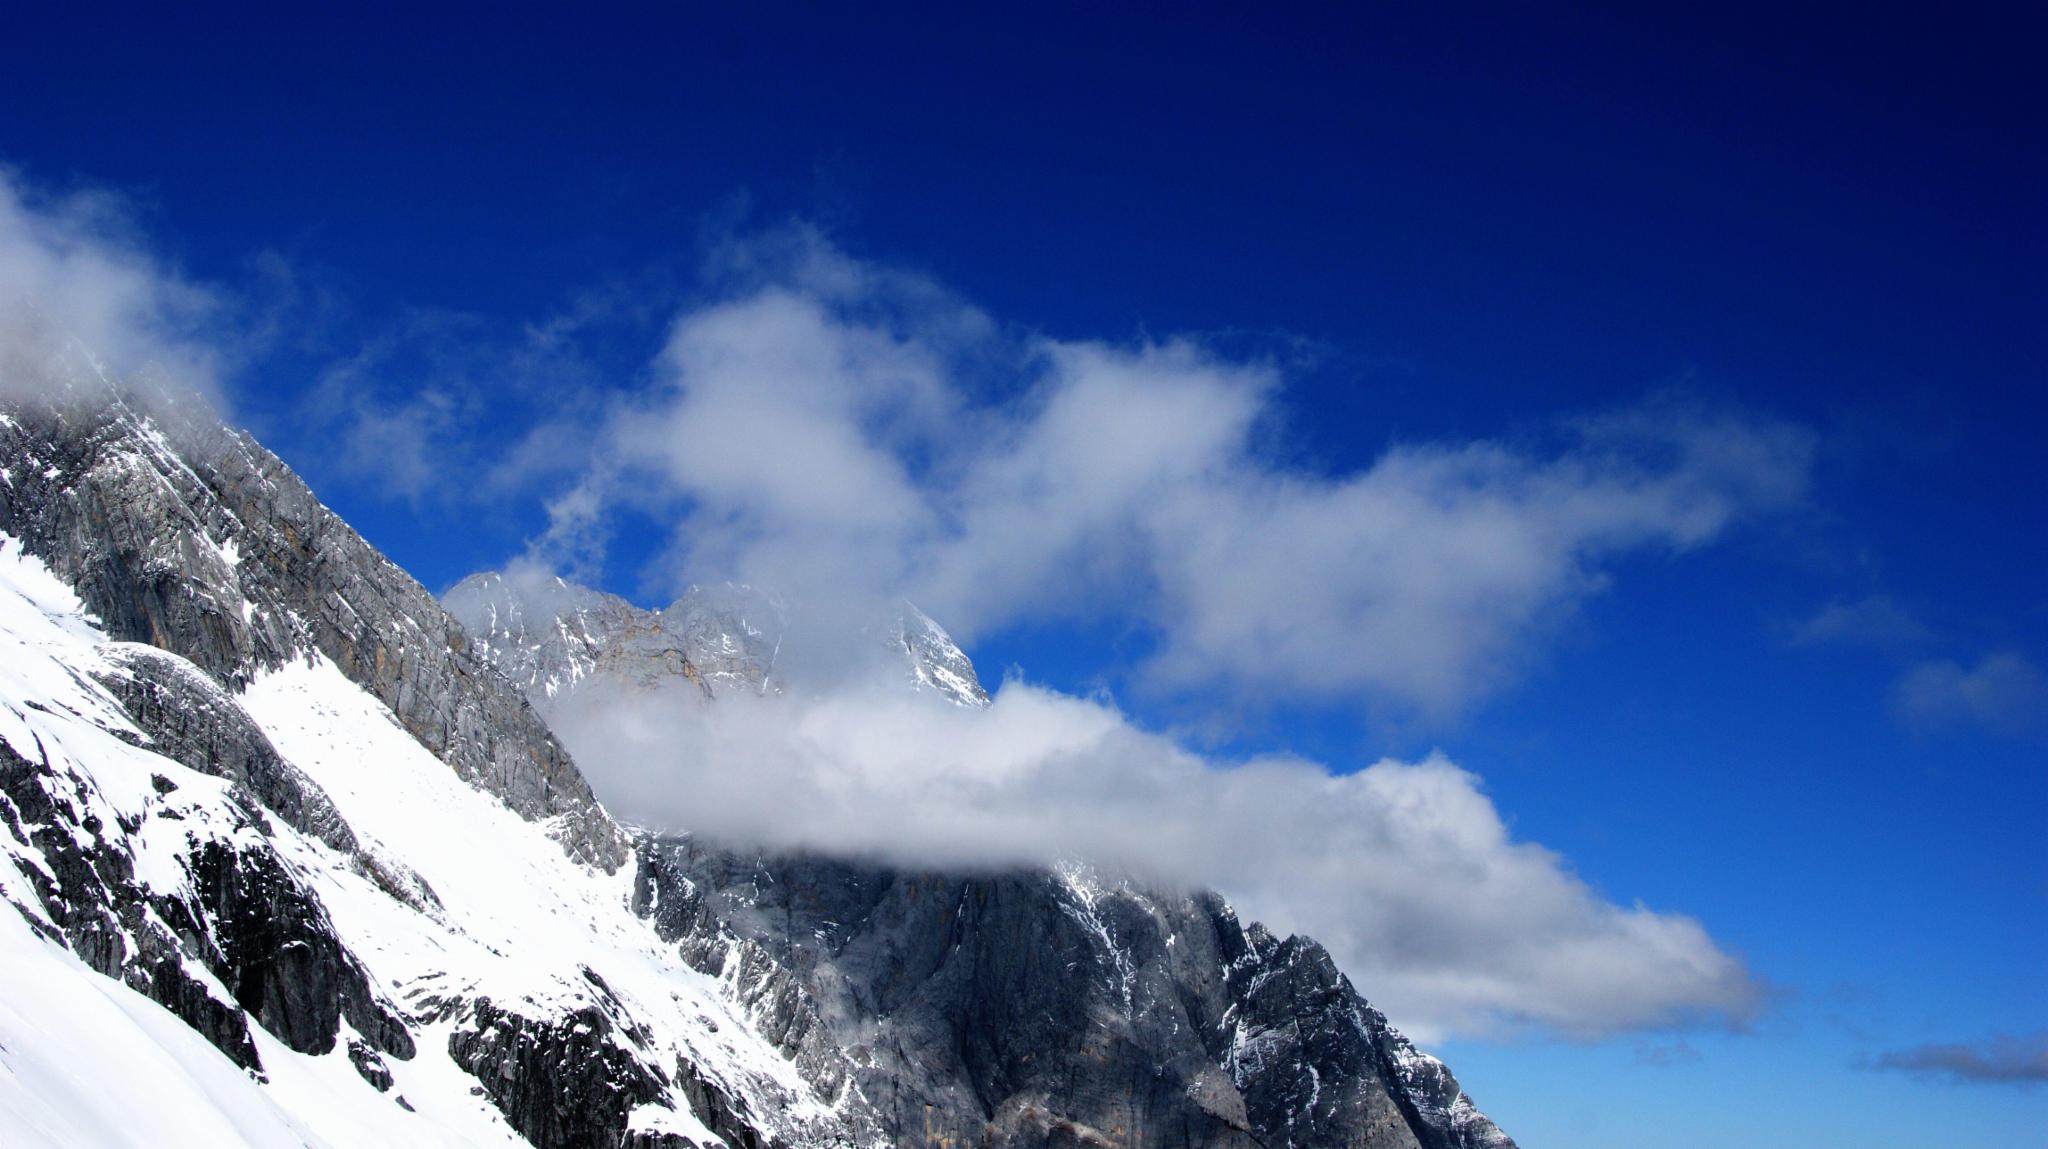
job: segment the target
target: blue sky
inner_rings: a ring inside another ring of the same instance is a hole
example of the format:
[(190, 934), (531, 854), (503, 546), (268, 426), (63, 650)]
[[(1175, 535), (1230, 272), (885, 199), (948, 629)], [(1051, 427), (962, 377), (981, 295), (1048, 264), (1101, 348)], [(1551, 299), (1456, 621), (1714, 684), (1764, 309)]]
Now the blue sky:
[[(219, 353), (228, 405), (373, 541), (434, 588), (525, 553), (618, 432), (615, 411), (672, 385), (671, 325), (780, 287), (937, 358), (961, 428), (1021, 434), (1037, 425), (1013, 409), (1052, 348), (1187, 345), (1257, 394), (1249, 438), (1225, 458), (1230, 497), (1277, 482), (1324, 491), (1406, 451), (1501, 450), (1516, 468), (1583, 467), (1634, 492), (1689, 474), (1727, 513), (1697, 539), (1660, 517), (1619, 541), (1580, 527), (1565, 566), (1427, 686), (1367, 657), (1317, 644), (1306, 657), (1341, 688), (1306, 693), (1283, 671), (1160, 675), (1161, 660), (1232, 620), (1205, 582), (1136, 617), (958, 598), (976, 662), (1063, 691), (1109, 690), (1134, 721), (1226, 757), (1286, 749), (1345, 770), (1440, 749), (1477, 777), (1516, 837), (1552, 849), (1607, 900), (1692, 916), (1769, 991), (1753, 1020), (1567, 1036), (1546, 1027), (1438, 1043), (1481, 1104), (1527, 1146), (2040, 1144), (2048, 1089), (1899, 1068), (1921, 1049), (2048, 1033), (2048, 874), (2038, 842), (2048, 793), (2048, 625), (2043, 544), (2044, 90), (2025, 51), (2040, 33), (1989, 10), (1919, 20), (1851, 8), (1766, 13), (1721, 6), (1582, 14), (1515, 6), (1448, 19), (1418, 6), (1369, 13), (823, 12), (793, 8), (529, 18), (483, 9), (372, 15), (17, 13), (0, 54), (0, 160), (44, 207), (86, 194), (115, 205), (99, 223), (214, 301), (194, 325)], [(716, 554), (675, 549), (677, 524), (709, 533), (703, 478), (668, 468), (669, 497), (600, 499), (606, 549), (575, 556), (596, 581), (646, 602), (761, 550), (757, 533)], [(1666, 460), (1673, 430), (1709, 423), (1792, 445), (1770, 458), (1797, 474), (1765, 492)], [(979, 456), (940, 444), (894, 448), (916, 493), (958, 500)], [(1649, 412), (1658, 426), (1612, 471), (1586, 424)], [(805, 279), (819, 254), (869, 285), (849, 294)], [(1444, 617), (1463, 621), (1506, 593), (1482, 581)], [(923, 557), (981, 573), (983, 552), (939, 547)], [(1532, 495), (1516, 513), (1560, 513)]]

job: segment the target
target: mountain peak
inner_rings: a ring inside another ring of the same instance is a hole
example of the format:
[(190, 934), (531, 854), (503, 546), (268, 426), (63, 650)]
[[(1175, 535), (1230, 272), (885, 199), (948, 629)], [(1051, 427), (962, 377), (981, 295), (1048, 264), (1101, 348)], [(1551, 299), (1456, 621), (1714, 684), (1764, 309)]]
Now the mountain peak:
[[(468, 627), (479, 650), (523, 689), (536, 707), (549, 713), (570, 695), (589, 687), (651, 689), (681, 681), (699, 698), (778, 694), (786, 690), (785, 642), (801, 614), (772, 591), (738, 582), (694, 584), (665, 609), (644, 610), (617, 596), (543, 574), (522, 575), (491, 571), (468, 575), (447, 592), (442, 603)], [(990, 703), (970, 660), (941, 625), (906, 600), (900, 599), (885, 625), (866, 628), (901, 669), (904, 685), (962, 706), (982, 708)]]

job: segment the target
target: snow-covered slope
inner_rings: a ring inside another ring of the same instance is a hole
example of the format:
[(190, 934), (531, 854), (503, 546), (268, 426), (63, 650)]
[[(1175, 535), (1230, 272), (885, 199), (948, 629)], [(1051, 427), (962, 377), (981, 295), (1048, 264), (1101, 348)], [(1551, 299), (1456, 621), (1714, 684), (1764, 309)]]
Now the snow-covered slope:
[[(159, 738), (135, 723), (107, 680), (133, 671), (126, 647), (99, 632), (74, 595), (12, 539), (0, 538), (0, 738), (6, 745), (6, 866), (0, 868), (0, 893), (20, 911), (0, 926), (9, 975), (0, 986), (0, 1130), (36, 1130), (41, 1144), (164, 1144), (148, 1133), (168, 1117), (190, 1144), (517, 1145), (520, 1090), (560, 1084), (526, 1079), (521, 1054), (589, 1037), (592, 1101), (577, 1120), (713, 1142), (718, 1136), (695, 1115), (682, 1081), (757, 1120), (762, 1133), (798, 1140), (833, 1127), (833, 1116), (789, 1062), (726, 1005), (727, 988), (688, 967), (629, 906), (631, 872), (610, 875), (567, 858), (547, 832), (451, 772), (399, 725), (390, 711), (317, 653), (260, 675), (238, 701), (221, 693), (213, 703), (241, 709), (290, 765), (331, 800), (356, 845), (346, 853), (269, 815), (244, 784), (191, 769)], [(136, 988), (164, 987), (177, 975), (216, 1034), (213, 1044)], [(326, 1012), (315, 999), (324, 980), (338, 985)], [(132, 1106), (109, 1105), (108, 1091), (133, 1091)], [(251, 874), (278, 887), (256, 897)]]

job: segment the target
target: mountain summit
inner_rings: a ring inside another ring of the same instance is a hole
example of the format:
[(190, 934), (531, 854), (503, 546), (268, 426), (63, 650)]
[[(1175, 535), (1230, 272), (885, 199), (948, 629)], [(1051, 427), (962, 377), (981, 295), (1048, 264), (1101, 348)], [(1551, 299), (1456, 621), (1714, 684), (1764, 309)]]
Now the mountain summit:
[[(1312, 940), (1274, 937), (1211, 894), (1148, 889), (1072, 866), (981, 875), (902, 871), (850, 860), (759, 853), (694, 836), (632, 832), (613, 821), (546, 722), (547, 704), (569, 690), (658, 690), (714, 707), (727, 693), (777, 690), (781, 606), (738, 586), (694, 592), (660, 613), (566, 584), (469, 579), (441, 604), (334, 515), (273, 454), (203, 412), (82, 388), (49, 400), (0, 406), (0, 955), (0, 1129), (37, 1145), (459, 1145), (673, 1149), (918, 1145), (1471, 1149), (1512, 1147), (1442, 1066), (1388, 1027)], [(907, 682), (966, 706), (986, 702), (971, 664), (936, 623), (909, 609), (878, 632), (903, 656)]]
[[(443, 605), (466, 625), (482, 650), (543, 713), (588, 690), (653, 692), (667, 687), (706, 700), (724, 695), (781, 693), (787, 681), (780, 660), (793, 624), (801, 625), (801, 614), (773, 593), (742, 584), (694, 585), (666, 609), (644, 610), (621, 598), (544, 574), (491, 572), (469, 575), (443, 596)], [(974, 709), (990, 702), (970, 660), (943, 627), (906, 601), (862, 631), (907, 687)]]

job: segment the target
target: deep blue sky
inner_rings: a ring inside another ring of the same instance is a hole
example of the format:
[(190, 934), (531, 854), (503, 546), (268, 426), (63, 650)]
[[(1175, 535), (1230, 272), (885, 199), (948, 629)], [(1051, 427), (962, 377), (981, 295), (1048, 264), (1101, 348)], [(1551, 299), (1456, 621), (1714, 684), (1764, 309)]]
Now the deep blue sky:
[[(2038, 73), (2043, 28), (1995, 11), (1644, 5), (1594, 13), (1519, 6), (1449, 18), (1425, 5), (1350, 13), (1160, 10), (853, 11), (750, 7), (744, 16), (668, 5), (601, 15), (523, 16), (487, 9), (335, 14), (16, 9), (0, 25), (0, 160), (40, 186), (110, 188), (131, 199), (157, 251), (262, 310), (278, 297), (264, 260), (293, 269), (290, 331), (236, 376), (236, 411), (367, 535), (434, 588), (512, 555), (540, 523), (535, 499), (494, 507), (394, 496), (338, 466), (299, 409), (313, 376), (421, 311), (461, 313), (490, 339), (557, 312), (579, 291), (624, 285), (649, 308), (594, 347), (592, 368), (627, 381), (646, 367), (712, 233), (805, 217), (857, 255), (921, 269), (1007, 322), (1073, 339), (1190, 332), (1267, 348), (1298, 339), (1313, 360), (1291, 373), (1281, 452), (1336, 475), (1367, 464), (1391, 442), (1518, 435), (1559, 416), (1609, 408), (1673, 385), (1809, 426), (1821, 443), (1812, 505), (1680, 558), (1633, 558), (1510, 688), (1449, 726), (1389, 725), (1344, 707), (1264, 717), (1244, 737), (1345, 762), (1442, 746), (1482, 776), (1521, 834), (1561, 851), (1611, 897), (1694, 913), (1783, 993), (1757, 1032), (1571, 1044), (1457, 1045), (1445, 1051), (1484, 1105), (1527, 1146), (2040, 1144), (2048, 1093), (1857, 1069), (1886, 1049), (2048, 1028), (2048, 875), (2040, 846), (2048, 789), (2040, 722), (1910, 724), (1891, 699), (1913, 665), (2005, 653), (2048, 664), (2043, 381), (2048, 362), (2048, 91)], [(1017, 633), (972, 653), (1065, 687), (1118, 676), (1114, 638)], [(1922, 634), (1886, 646), (1788, 640), (1828, 605), (1874, 596), (1912, 616)], [(477, 413), (476, 438), (517, 434), (518, 410)], [(612, 581), (637, 594), (630, 547)]]

